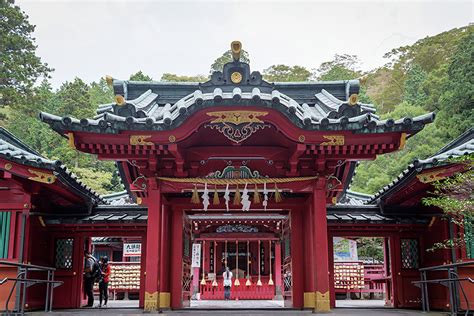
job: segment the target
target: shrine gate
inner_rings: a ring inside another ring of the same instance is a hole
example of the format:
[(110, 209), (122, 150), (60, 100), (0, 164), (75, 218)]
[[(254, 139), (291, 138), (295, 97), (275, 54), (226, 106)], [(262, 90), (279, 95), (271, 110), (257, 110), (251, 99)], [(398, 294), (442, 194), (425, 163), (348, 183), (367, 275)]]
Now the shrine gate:
[[(2, 176), (18, 187), (26, 199), (19, 198), (10, 206), (36, 218), (26, 198), (43, 191), (58, 193), (51, 201), (55, 214), (39, 213), (29, 231), (29, 245), (48, 244), (52, 261), (57, 240), (74, 237), (74, 255), (71, 265), (80, 268), (86, 236), (133, 236), (142, 238), (142, 281), (140, 305), (147, 311), (188, 306), (191, 298), (199, 294), (204, 299), (222, 299), (222, 271), (228, 266), (236, 277), (233, 282), (232, 299), (283, 299), (286, 307), (311, 308), (318, 312), (329, 311), (334, 305), (334, 268), (332, 262), (332, 238), (339, 236), (378, 236), (387, 238), (391, 259), (389, 269), (393, 275), (389, 300), (392, 307), (418, 307), (418, 291), (410, 282), (417, 279), (417, 266), (402, 265), (401, 245), (415, 245), (424, 250), (424, 241), (437, 239), (430, 231), (433, 226), (446, 235), (446, 225), (429, 217), (414, 216), (401, 220), (394, 215), (401, 204), (414, 214), (419, 207), (420, 190), (428, 190), (421, 178), (411, 178), (403, 182), (408, 188), (397, 183), (371, 198), (347, 191), (357, 162), (402, 149), (406, 141), (434, 119), (433, 113), (411, 118), (380, 120), (373, 106), (359, 102), (360, 85), (357, 80), (310, 82), (271, 83), (264, 80), (259, 72), (250, 70), (249, 64), (240, 61), (241, 46), (238, 41), (231, 44), (233, 59), (203, 83), (141, 82), (107, 78), (115, 93), (115, 102), (99, 106), (94, 118), (63, 117), (41, 112), (40, 119), (68, 140), (70, 146), (82, 152), (97, 155), (99, 159), (115, 161), (131, 201), (119, 205), (111, 204), (82, 185), (68, 173), (48, 187), (48, 175), (58, 174), (60, 165), (42, 163), (31, 170), (43, 181), (31, 176), (27, 160), (18, 159), (12, 164), (8, 157), (0, 157)], [(80, 276), (65, 270), (63, 277), (70, 288), (80, 283)], [(459, 171), (458, 167), (442, 167), (446, 175)], [(80, 307), (80, 301), (71, 301), (60, 307)], [(193, 264), (193, 248), (200, 248), (197, 262)], [(30, 248), (27, 260), (41, 257)], [(362, 199), (369, 202), (363, 205), (350, 202)], [(76, 210), (73, 214), (67, 210), (72, 204)], [(419, 165), (413, 168), (422, 174), (423, 170)], [(31, 238), (33, 232), (42, 238)], [(424, 263), (437, 260), (429, 257)], [(412, 197), (405, 201), (403, 194)]]

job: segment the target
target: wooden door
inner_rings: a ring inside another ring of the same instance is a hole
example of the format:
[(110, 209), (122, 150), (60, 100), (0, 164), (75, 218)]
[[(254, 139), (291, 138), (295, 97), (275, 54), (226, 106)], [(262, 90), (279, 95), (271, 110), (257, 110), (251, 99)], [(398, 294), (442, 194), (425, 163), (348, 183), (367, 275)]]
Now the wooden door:
[(421, 308), (421, 292), (419, 288), (415, 287), (412, 283), (412, 281), (416, 281), (420, 279), (420, 275), (418, 269), (420, 268), (421, 260), (421, 249), (420, 238), (413, 236), (407, 237), (397, 237), (395, 244), (397, 256), (393, 259), (397, 261), (396, 268), (397, 266), (396, 281), (397, 284), (396, 289), (396, 307), (411, 308)]
[(71, 237), (71, 236), (58, 235), (52, 238), (53, 262), (56, 269), (55, 276), (55, 280), (64, 282), (63, 284), (55, 289), (53, 295), (53, 308), (79, 308), (82, 294), (82, 265), (83, 259), (82, 246), (82, 239), (78, 236)]

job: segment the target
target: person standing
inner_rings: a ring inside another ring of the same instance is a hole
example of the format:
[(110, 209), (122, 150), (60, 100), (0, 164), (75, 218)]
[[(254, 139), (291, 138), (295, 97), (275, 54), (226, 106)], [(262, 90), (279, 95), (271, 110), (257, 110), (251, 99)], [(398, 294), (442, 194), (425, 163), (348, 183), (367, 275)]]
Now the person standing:
[(95, 258), (91, 254), (88, 250), (84, 250), (84, 274), (83, 272), (84, 279), (84, 290), (87, 296), (88, 300), (86, 307), (92, 307), (94, 302), (93, 288), (97, 271), (99, 268), (98, 264)]
[(226, 300), (230, 300), (230, 290), (232, 283), (232, 279), (233, 275), (229, 268), (230, 267), (226, 267), (225, 271), (223, 274), (224, 295), (224, 299)]
[(108, 258), (109, 257), (106, 256), (102, 257), (100, 265), (102, 276), (99, 282), (99, 307), (102, 307), (102, 301), (104, 301), (104, 307), (107, 307), (108, 297), (108, 287), (109, 277), (111, 273), (111, 268), (108, 262)]

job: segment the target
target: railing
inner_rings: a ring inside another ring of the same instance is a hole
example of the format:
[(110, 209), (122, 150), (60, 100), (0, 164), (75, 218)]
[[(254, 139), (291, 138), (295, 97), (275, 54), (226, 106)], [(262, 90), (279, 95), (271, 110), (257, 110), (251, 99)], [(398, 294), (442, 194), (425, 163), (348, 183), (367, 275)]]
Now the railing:
[[(460, 278), (457, 272), (457, 268), (461, 267), (474, 266), (474, 262), (463, 262), (457, 263), (427, 267), (419, 269), (421, 280), (412, 282), (415, 286), (420, 287), (422, 296), (422, 307), (423, 311), (428, 312), (430, 311), (428, 288), (428, 284), (440, 284), (447, 287), (449, 291), (450, 309), (451, 315), (456, 315), (459, 313), (464, 312), (465, 315), (469, 315), (470, 311), (470, 306), (469, 301), (461, 281), (466, 281), (474, 284), (474, 279), (468, 277)], [(445, 278), (428, 280), (427, 276), (427, 272), (431, 272), (434, 271), (446, 271), (449, 278)], [(458, 287), (459, 287), (466, 303), (466, 309), (462, 312), (458, 298), (459, 298), (458, 291)]]
[[(5, 310), (5, 315), (13, 315), (17, 314), (24, 315), (25, 311), (26, 298), (27, 294), (27, 288), (36, 284), (46, 284), (45, 306), (44, 309), (45, 312), (52, 312), (53, 292), (54, 288), (63, 284), (63, 281), (54, 281), (54, 276), (55, 268), (35, 265), (18, 263), (7, 261), (0, 261), (0, 266), (9, 266), (18, 268), (18, 272), (16, 278), (11, 278), (7, 277), (0, 280), (0, 286), (10, 281), (14, 282), (14, 283), (6, 301)], [(28, 273), (34, 271), (47, 272), (47, 279), (28, 279)], [(14, 311), (9, 311), (9, 304), (16, 286), (19, 285), (19, 289), (17, 292), (18, 298), (15, 303)]]

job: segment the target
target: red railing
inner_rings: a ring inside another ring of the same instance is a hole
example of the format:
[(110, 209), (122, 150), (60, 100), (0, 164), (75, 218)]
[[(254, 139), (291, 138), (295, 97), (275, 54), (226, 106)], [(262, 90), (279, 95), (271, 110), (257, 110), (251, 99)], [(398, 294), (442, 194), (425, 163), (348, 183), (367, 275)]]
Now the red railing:
[[(274, 298), (275, 294), (275, 285), (268, 285), (269, 277), (261, 277), (262, 286), (257, 285), (258, 278), (253, 277), (251, 286), (245, 286), (246, 280), (245, 278), (239, 279), (241, 285), (237, 286), (232, 285), (231, 290), (231, 299), (236, 300), (269, 300)], [(205, 285), (200, 285), (201, 300), (224, 300), (224, 288), (222, 279), (217, 279), (218, 286), (212, 286), (212, 281), (207, 281)]]

